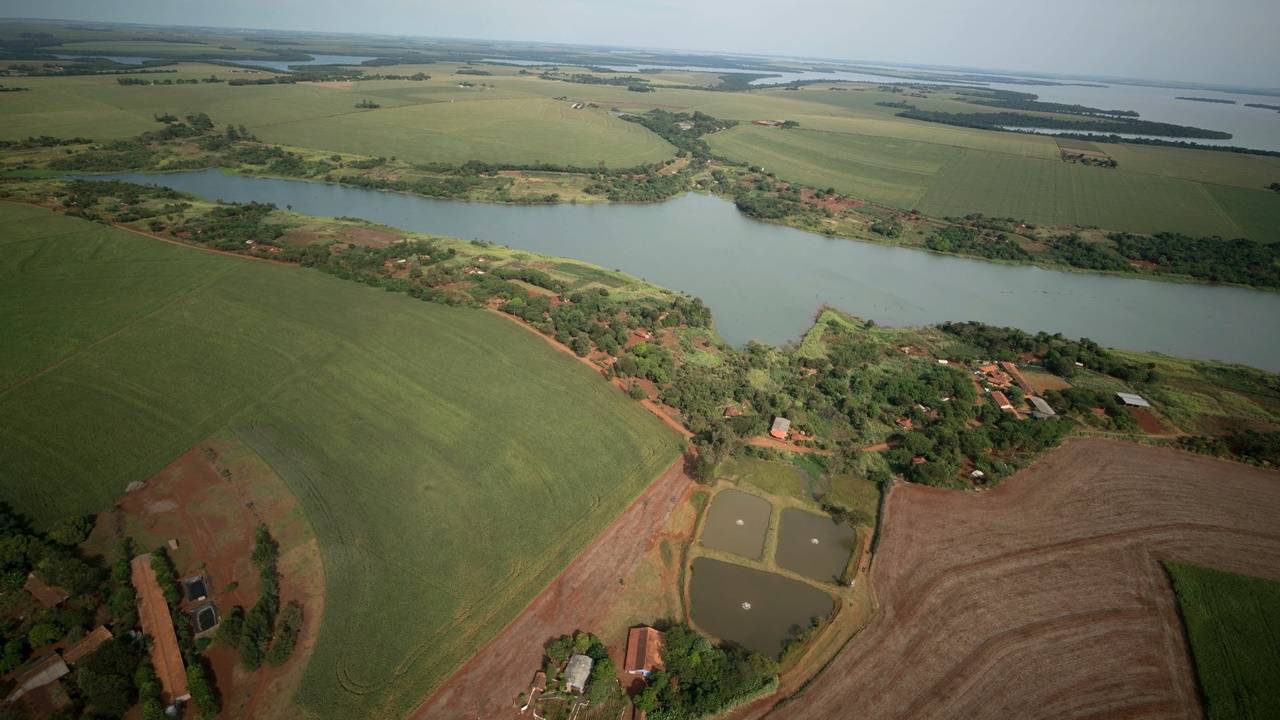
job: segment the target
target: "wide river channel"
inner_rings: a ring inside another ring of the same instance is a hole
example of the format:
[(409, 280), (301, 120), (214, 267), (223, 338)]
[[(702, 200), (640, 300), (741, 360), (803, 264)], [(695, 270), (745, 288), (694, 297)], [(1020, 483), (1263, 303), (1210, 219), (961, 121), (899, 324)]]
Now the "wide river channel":
[(1239, 288), (1165, 282), (998, 264), (824, 236), (748, 219), (730, 203), (714, 196), (688, 194), (663, 203), (530, 206), (485, 204), (433, 199), (305, 181), (245, 177), (210, 170), (167, 174), (122, 173), (97, 177), (168, 186), (212, 200), (269, 202), (311, 215), (358, 217), (407, 230), (488, 241), (535, 252), (578, 259), (617, 270), (702, 298), (712, 309), (718, 331), (728, 341), (739, 346), (752, 339), (778, 345), (801, 337), (821, 305), (827, 304), (881, 324), (902, 326), (966, 320), (1088, 337), (1108, 346), (1241, 363), (1280, 372), (1280, 294)]

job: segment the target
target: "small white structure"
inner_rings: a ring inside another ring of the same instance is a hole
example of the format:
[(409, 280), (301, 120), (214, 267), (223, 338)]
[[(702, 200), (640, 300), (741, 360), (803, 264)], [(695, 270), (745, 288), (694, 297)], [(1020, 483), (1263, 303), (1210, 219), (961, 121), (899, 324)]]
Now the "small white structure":
[(1147, 408), (1151, 407), (1150, 403), (1145, 399), (1137, 394), (1119, 392), (1115, 394), (1124, 404), (1130, 406)]

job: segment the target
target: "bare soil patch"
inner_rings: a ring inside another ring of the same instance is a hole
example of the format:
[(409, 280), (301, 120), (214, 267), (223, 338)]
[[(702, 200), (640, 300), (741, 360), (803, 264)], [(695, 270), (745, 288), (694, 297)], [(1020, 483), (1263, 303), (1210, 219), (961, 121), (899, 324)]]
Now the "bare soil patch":
[(1163, 435), (1169, 432), (1151, 410), (1145, 408), (1129, 407), (1128, 412), (1142, 430), (1149, 435)]
[(1175, 560), (1261, 577), (1280, 579), (1280, 473), (1171, 450), (1098, 439), (1070, 440), (991, 492), (965, 493), (901, 484), (892, 490), (885, 509), (884, 529), (870, 579), (881, 606), (875, 618), (805, 690), (775, 708), (770, 717), (796, 719), (844, 717), (873, 718), (1198, 718), (1202, 716), (1190, 657), (1172, 589), (1160, 561)]
[[(684, 502), (693, 485), (682, 469), (682, 461), (677, 461), (625, 510), (619, 518), (570, 564), (520, 615), (457, 672), (411, 715), (426, 720), (521, 717), (513, 701), (528, 688), (534, 672), (540, 668), (546, 641), (571, 632), (598, 628), (645, 555), (655, 546), (672, 511)], [(625, 634), (618, 638), (602, 637), (616, 663), (621, 667)]]
[(180, 576), (204, 574), (210, 597), (222, 615), (238, 605), (248, 609), (259, 597), (258, 573), (250, 560), (256, 527), (265, 521), (280, 546), (281, 604), (296, 600), (303, 606), (304, 624), (292, 657), (281, 667), (249, 672), (240, 666), (236, 649), (215, 642), (206, 653), (223, 700), (222, 718), (297, 716), (292, 700), (315, 642), (323, 613), (323, 569), (318, 545), (309, 524), (284, 482), (256, 455), (228, 431), (198, 443), (146, 482), (145, 487), (120, 499), (114, 508), (100, 515), (85, 551), (113, 557), (116, 539), (127, 535), (134, 540), (138, 553), (167, 545), (170, 538), (178, 540), (178, 548), (168, 550)]

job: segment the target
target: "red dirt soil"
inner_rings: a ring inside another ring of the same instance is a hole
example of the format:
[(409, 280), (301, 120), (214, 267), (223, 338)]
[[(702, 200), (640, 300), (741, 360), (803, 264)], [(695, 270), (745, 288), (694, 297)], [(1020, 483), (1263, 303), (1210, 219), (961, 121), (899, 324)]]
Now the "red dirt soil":
[(1160, 562), (1174, 560), (1280, 580), (1280, 473), (1171, 450), (1098, 439), (1072, 440), (989, 493), (962, 493), (906, 484), (893, 487), (885, 509), (884, 530), (870, 576), (881, 607), (873, 620), (802, 693), (776, 707), (770, 717), (803, 720), (814, 718), (957, 718), (1005, 720), (1012, 718), (1198, 718), (1202, 716), (1190, 657), (1172, 588)]
[(1129, 407), (1128, 412), (1142, 430), (1149, 435), (1162, 435), (1169, 432), (1151, 410), (1145, 408)]
[[(313, 571), (320, 567), (319, 549), (309, 530), (292, 520), (298, 517), (296, 501), (279, 478), (252, 477), (244, 463), (230, 461), (225, 451), (244, 447), (221, 436), (200, 442), (148, 480), (144, 488), (123, 496), (112, 510), (100, 516), (88, 545), (95, 551), (107, 553), (118, 536), (131, 535), (141, 552), (164, 544), (170, 538), (179, 539), (179, 547), (168, 551), (181, 577), (197, 573), (205, 575), (210, 597), (222, 615), (238, 604), (247, 610), (259, 597), (258, 573), (250, 560), (257, 524), (267, 522), (281, 546), (280, 571), (281, 604), (298, 599), (304, 608), (304, 621), (294, 653), (283, 666), (250, 672), (239, 666), (238, 652), (227, 645), (216, 643), (205, 652), (223, 700), (223, 718), (278, 716), (282, 707), (289, 707), (298, 676), (312, 652), (323, 612), (323, 586), (321, 577), (301, 577), (293, 570), (300, 564)], [(206, 447), (215, 449), (215, 461), (206, 456)], [(229, 463), (230, 479), (219, 473)]]
[[(694, 484), (684, 473), (679, 460), (662, 474), (508, 626), (440, 687), (411, 717), (426, 720), (521, 717), (513, 704), (519, 693), (527, 691), (534, 673), (541, 667), (544, 644), (550, 639), (579, 630), (592, 630), (608, 611), (610, 598), (619, 594), (620, 582), (633, 572), (649, 549), (657, 542), (671, 512), (686, 499)], [(617, 648), (610, 648), (619, 667), (623, 660)]]

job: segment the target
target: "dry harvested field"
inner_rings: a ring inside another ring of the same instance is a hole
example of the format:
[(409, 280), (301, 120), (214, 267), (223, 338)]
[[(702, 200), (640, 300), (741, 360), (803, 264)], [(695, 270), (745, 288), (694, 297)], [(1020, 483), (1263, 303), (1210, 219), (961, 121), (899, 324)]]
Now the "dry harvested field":
[[(683, 462), (677, 461), (659, 478), (507, 627), (458, 671), (411, 716), (425, 720), (469, 720), (475, 718), (521, 717), (514, 707), (516, 696), (527, 690), (534, 674), (542, 665), (544, 643), (556, 637), (579, 630), (596, 631), (629, 577), (660, 534), (669, 515), (687, 496), (694, 484), (683, 471)], [(604, 638), (616, 663), (621, 666), (624, 637)]]
[(887, 502), (884, 534), (871, 574), (881, 611), (804, 692), (775, 708), (770, 717), (791, 720), (843, 717), (925, 720), (932, 718), (1201, 718), (1189, 653), (1171, 586), (1160, 561), (1170, 559), (1256, 576), (1280, 579), (1280, 473), (1159, 448), (1091, 439), (1071, 441), (989, 493), (966, 494), (918, 486), (896, 486)]

